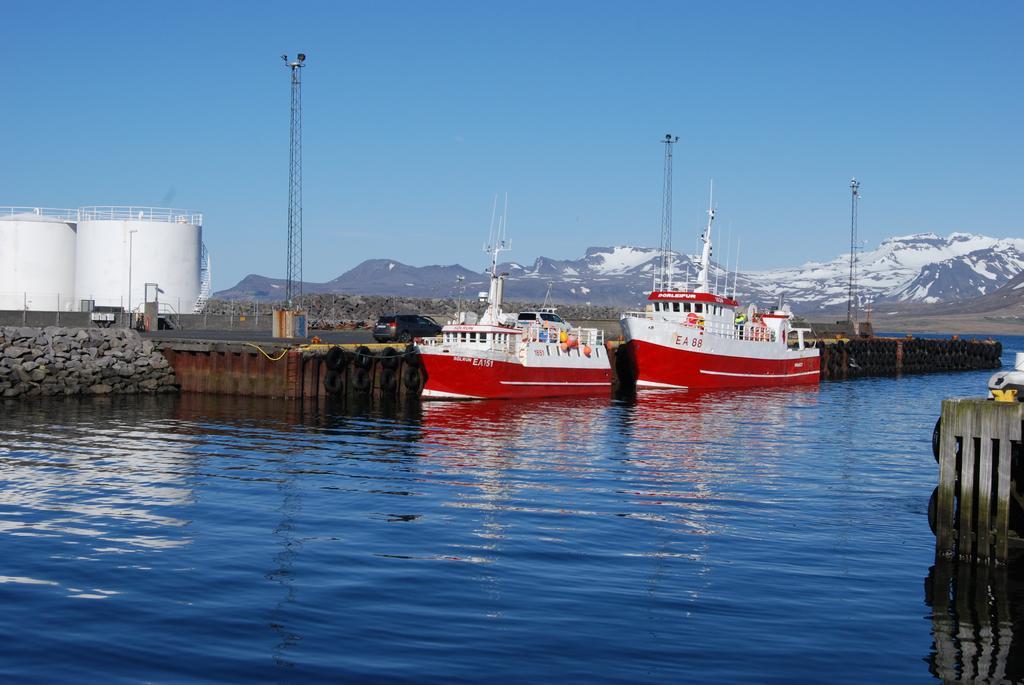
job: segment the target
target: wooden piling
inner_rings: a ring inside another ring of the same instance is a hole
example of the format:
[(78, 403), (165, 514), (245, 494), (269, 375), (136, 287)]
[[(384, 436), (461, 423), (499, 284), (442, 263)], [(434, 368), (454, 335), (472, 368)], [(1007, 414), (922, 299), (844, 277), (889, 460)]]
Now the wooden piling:
[(957, 559), (966, 561), (1006, 563), (1011, 535), (1009, 523), (1010, 499), (1020, 493), (1010, 492), (1017, 487), (1013, 481), (1012, 464), (1013, 445), (1021, 442), (1024, 404), (1017, 402), (998, 402), (981, 399), (950, 399), (943, 402), (942, 407), (939, 455), (939, 480), (936, 513), (936, 559)]

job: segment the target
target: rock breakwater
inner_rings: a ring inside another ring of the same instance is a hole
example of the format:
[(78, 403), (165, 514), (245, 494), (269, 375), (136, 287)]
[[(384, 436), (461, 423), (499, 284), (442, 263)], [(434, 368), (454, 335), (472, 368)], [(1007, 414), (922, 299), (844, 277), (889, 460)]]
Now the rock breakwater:
[(149, 340), (144, 340), (135, 331), (124, 329), (68, 328), (52, 326), (44, 328), (20, 327), (0, 327), (0, 398), (70, 395), (89, 395), (176, 392), (178, 388), (173, 371), (166, 359)]

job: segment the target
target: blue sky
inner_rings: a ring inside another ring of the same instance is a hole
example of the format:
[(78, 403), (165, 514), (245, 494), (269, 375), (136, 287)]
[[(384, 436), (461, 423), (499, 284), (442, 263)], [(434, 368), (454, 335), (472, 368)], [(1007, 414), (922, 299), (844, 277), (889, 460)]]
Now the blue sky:
[(289, 83), (281, 53), (309, 55), (303, 74), (305, 278), (325, 281), (369, 258), (386, 257), (417, 265), (458, 263), (480, 269), (493, 194), (509, 192), (513, 250), (506, 258), (529, 263), (536, 257), (576, 258), (589, 246), (659, 243), (663, 134), (677, 133), (674, 236), (676, 249), (693, 250), (702, 224), (709, 179), (714, 177), (720, 229), (742, 238), (741, 269), (767, 268), (831, 258), (849, 248), (849, 177), (861, 178), (860, 234), (871, 246), (886, 236), (924, 231), (1021, 236), (1024, 99), (1024, 3), (802, 2), (518, 2), (85, 3), (3, 3), (0, 49), (0, 128), (3, 134), (0, 204), (66, 207), (95, 204), (171, 205), (205, 212), (205, 239), (214, 257), (214, 288), (227, 288), (249, 272), (280, 277), (285, 273)]

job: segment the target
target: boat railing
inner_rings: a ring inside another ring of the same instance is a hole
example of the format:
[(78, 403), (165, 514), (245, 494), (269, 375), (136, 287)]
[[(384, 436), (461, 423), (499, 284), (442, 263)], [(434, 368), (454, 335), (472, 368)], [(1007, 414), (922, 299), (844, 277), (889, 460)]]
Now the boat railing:
[(532, 324), (523, 328), (522, 341), (527, 342), (558, 343), (573, 341), (592, 346), (604, 345), (604, 331), (596, 328), (571, 328), (567, 330), (554, 327), (545, 327), (539, 324)]
[(757, 342), (775, 342), (775, 332), (768, 328), (763, 326), (753, 325), (745, 325), (743, 329), (742, 339)]
[(739, 324), (723, 320), (709, 319), (700, 319), (693, 321), (666, 316), (659, 317), (655, 312), (624, 312), (620, 318), (632, 318), (648, 320), (662, 320), (673, 323), (684, 328), (691, 328), (705, 334), (723, 338), (746, 341), (771, 343), (776, 341), (776, 335), (774, 331), (766, 327), (747, 323)]

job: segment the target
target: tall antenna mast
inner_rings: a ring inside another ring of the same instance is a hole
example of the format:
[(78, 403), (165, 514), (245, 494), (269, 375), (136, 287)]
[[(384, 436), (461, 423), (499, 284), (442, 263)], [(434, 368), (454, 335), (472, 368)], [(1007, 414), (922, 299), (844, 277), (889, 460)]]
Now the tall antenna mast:
[(661, 243), (661, 256), (658, 274), (660, 285), (655, 283), (655, 289), (671, 290), (672, 286), (672, 193), (673, 185), (672, 177), (673, 157), (673, 146), (680, 138), (667, 133), (662, 141), (665, 146), (662, 220)]
[(495, 195), (492, 210), (492, 216), (487, 245), (484, 246), (484, 252), (491, 256), (491, 264), (490, 268), (491, 276), (496, 278), (499, 252), (511, 250), (511, 242), (508, 238), (507, 218), (508, 212), (508, 195), (506, 191), (505, 195), (503, 213), (499, 217), (496, 213), (498, 195)]
[(306, 55), (300, 52), (294, 61), (290, 61), (287, 55), (281, 56), (291, 73), (291, 107), (290, 130), (288, 212), (287, 278), (286, 285), (286, 305), (289, 310), (296, 306), (301, 307), (303, 274), (302, 245), (302, 121), (300, 69), (304, 66)]
[(857, 277), (856, 268), (857, 233), (859, 189), (860, 183), (854, 178), (850, 181), (851, 195), (851, 241), (847, 322), (855, 325), (857, 314), (857, 306), (855, 301), (856, 281)]
[(701, 245), (701, 253), (700, 270), (697, 277), (696, 292), (708, 292), (708, 281), (711, 265), (712, 241), (712, 231), (715, 212), (713, 197), (713, 182), (712, 180), (709, 196), (709, 209), (707, 210), (708, 220), (706, 228), (700, 239)]
[[(736, 255), (736, 259), (734, 267), (734, 273), (732, 297), (734, 299), (736, 298), (738, 278), (738, 270), (739, 260), (741, 241), (738, 236), (737, 242)], [(728, 288), (728, 284), (726, 284), (726, 288)]]

